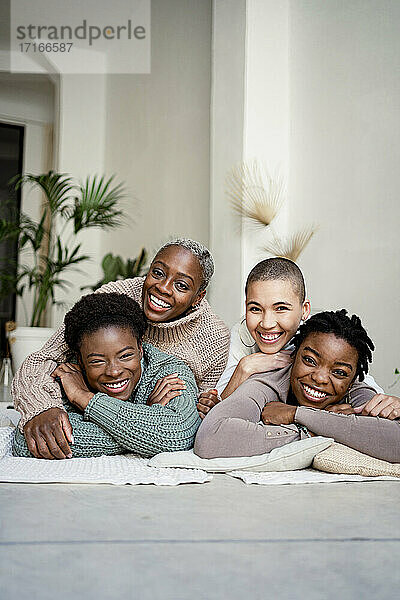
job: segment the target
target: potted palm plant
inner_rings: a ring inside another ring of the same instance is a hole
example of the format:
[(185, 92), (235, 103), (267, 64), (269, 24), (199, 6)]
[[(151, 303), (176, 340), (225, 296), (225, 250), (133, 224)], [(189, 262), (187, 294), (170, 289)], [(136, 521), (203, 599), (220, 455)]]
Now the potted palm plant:
[(18, 338), (23, 334), (35, 339), (35, 345), (38, 349), (53, 331), (43, 327), (46, 323), (46, 311), (50, 305), (61, 304), (57, 296), (58, 289), (63, 291), (70, 285), (65, 276), (74, 269), (78, 269), (90, 257), (82, 253), (80, 239), (83, 231), (92, 228), (110, 229), (121, 225), (124, 217), (119, 203), (125, 193), (122, 184), (113, 185), (113, 176), (107, 179), (98, 176), (88, 177), (83, 184), (77, 183), (70, 175), (51, 172), (42, 175), (26, 174), (18, 175), (11, 181), (15, 190), (28, 186), (40, 189), (43, 193), (43, 203), (40, 219), (36, 222), (23, 213), (18, 219), (0, 220), (0, 241), (13, 238), (18, 240), (18, 265), (12, 265), (9, 260), (0, 264), (1, 297), (13, 293), (23, 298), (26, 291), (31, 290), (32, 306), (30, 318), (30, 328), (18, 327), (9, 334), (15, 369), (33, 348), (28, 348), (25, 340), (22, 354), (19, 350)]

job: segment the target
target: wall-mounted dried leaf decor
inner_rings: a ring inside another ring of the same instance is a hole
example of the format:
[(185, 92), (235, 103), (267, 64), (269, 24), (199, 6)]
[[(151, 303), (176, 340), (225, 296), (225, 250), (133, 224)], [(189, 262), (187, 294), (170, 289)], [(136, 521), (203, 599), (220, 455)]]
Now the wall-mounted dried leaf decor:
[(288, 237), (274, 237), (271, 241), (264, 245), (263, 250), (274, 256), (287, 258), (295, 262), (310, 240), (318, 228), (315, 226), (310, 226), (296, 232)]
[(269, 174), (264, 172), (256, 160), (250, 163), (244, 162), (235, 167), (228, 173), (226, 182), (227, 188), (226, 192), (228, 197), (235, 212), (246, 219), (252, 224), (259, 227), (265, 227), (269, 226), (279, 211), (281, 207), (283, 199), (284, 183), (281, 177), (272, 178)]

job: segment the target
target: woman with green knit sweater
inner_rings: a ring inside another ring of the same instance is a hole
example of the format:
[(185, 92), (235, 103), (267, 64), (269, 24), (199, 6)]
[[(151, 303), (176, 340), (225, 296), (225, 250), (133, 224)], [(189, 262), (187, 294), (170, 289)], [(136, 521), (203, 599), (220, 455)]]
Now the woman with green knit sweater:
[[(72, 356), (76, 358), (78, 362), (66, 362), (57, 366), (52, 375), (62, 386), (64, 406), (72, 426), (71, 451), (66, 458), (111, 455), (131, 452), (148, 458), (159, 452), (190, 449), (193, 445), (194, 437), (200, 422), (196, 407), (197, 387), (193, 373), (181, 360), (160, 351), (153, 346), (142, 342), (146, 327), (146, 319), (137, 302), (125, 294), (112, 293), (86, 295), (65, 316), (65, 338)], [(26, 440), (18, 429), (15, 435), (13, 449), (14, 455), (53, 458), (65, 458), (61, 452), (58, 457), (59, 447), (56, 439)]]

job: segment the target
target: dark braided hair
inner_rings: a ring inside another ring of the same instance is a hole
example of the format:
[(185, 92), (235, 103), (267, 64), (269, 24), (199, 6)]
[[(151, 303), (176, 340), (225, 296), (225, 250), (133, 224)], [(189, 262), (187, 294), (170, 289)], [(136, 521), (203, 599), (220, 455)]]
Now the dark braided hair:
[(114, 326), (130, 330), (140, 344), (146, 330), (146, 318), (138, 303), (128, 295), (113, 292), (111, 293), (100, 293), (90, 294), (82, 297), (65, 316), (64, 320), (65, 328), (65, 339), (71, 355), (79, 356), (79, 351), (82, 339), (85, 334), (93, 333), (101, 329)]
[(368, 373), (368, 364), (372, 359), (372, 352), (374, 349), (374, 345), (361, 323), (360, 318), (356, 315), (348, 316), (345, 308), (337, 311), (327, 311), (318, 313), (309, 318), (305, 323), (301, 325), (298, 332), (292, 340), (296, 352), (306, 337), (313, 332), (330, 333), (334, 334), (337, 338), (342, 339), (357, 350), (358, 354), (357, 368), (355, 377), (358, 377), (361, 382), (364, 378), (364, 375)]

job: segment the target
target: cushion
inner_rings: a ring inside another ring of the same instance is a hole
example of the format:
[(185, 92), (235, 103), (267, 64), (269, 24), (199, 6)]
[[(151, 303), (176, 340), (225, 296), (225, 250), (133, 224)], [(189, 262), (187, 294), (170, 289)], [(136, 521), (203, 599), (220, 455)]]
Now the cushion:
[(193, 450), (161, 453), (156, 455), (149, 460), (148, 465), (155, 467), (167, 467), (194, 468), (216, 473), (240, 470), (253, 471), (282, 471), (302, 469), (310, 466), (315, 455), (325, 449), (333, 443), (333, 439), (318, 436), (292, 442), (275, 449), (268, 453), (249, 457), (240, 457), (203, 459), (196, 455)]
[(353, 474), (365, 476), (391, 476), (400, 477), (400, 464), (395, 464), (375, 458), (369, 456), (341, 444), (335, 442), (326, 449), (316, 455), (312, 465), (314, 469), (331, 473), (349, 474)]
[(20, 419), (20, 414), (16, 410), (8, 408), (0, 408), (0, 427), (16, 427)]

